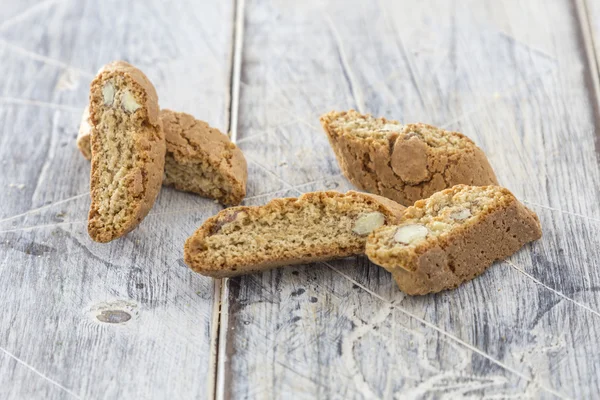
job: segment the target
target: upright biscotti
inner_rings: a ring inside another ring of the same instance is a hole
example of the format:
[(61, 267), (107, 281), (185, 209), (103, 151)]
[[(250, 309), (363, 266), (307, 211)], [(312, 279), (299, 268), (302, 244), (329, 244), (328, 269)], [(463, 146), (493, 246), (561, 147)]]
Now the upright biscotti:
[(89, 108), (91, 131), (91, 205), (88, 220), (88, 231), (91, 238), (99, 242), (109, 242), (127, 233), (136, 227), (147, 214), (152, 206), (161, 186), (165, 159), (165, 137), (159, 117), (158, 99), (154, 86), (140, 70), (123, 61), (116, 61), (105, 66), (91, 83)]
[(403, 125), (396, 121), (383, 118), (376, 118), (351, 110), (346, 112), (333, 112), (323, 115), (320, 119), (343, 173), (353, 184), (366, 191), (387, 197), (407, 206), (420, 199), (426, 198), (438, 191), (460, 184), (480, 186), (497, 184), (496, 177), (483, 151), (468, 138), (460, 133), (447, 131), (423, 123)]
[(161, 117), (164, 126), (167, 144), (164, 184), (172, 186), (179, 190), (197, 193), (203, 196), (214, 199), (225, 205), (238, 205), (246, 195), (247, 165), (242, 152), (225, 134), (188, 114), (169, 110), (162, 110)]
[[(247, 163), (241, 150), (224, 134), (215, 128), (210, 127), (207, 123), (196, 119), (189, 114), (162, 109), (159, 116), (162, 122), (166, 140), (165, 168), (163, 181), (163, 185), (172, 186), (178, 190), (190, 192), (214, 199), (225, 205), (238, 205), (246, 195), (247, 171)], [(77, 145), (86, 159), (91, 159), (90, 140), (89, 109), (87, 107), (82, 117), (77, 140)]]
[(263, 206), (227, 208), (206, 221), (185, 243), (184, 260), (195, 272), (214, 277), (226, 277), (255, 272), (286, 265), (312, 262), (364, 253), (365, 242), (368, 234), (378, 227), (396, 222), (404, 207), (388, 199), (378, 196), (350, 191), (344, 194), (331, 191), (307, 193), (297, 198), (275, 199)]
[(458, 185), (433, 195), (428, 199), (418, 201), (404, 212), (398, 224), (377, 229), (369, 236), (366, 246), (366, 253), (370, 260), (391, 272), (401, 290), (410, 295), (420, 295), (454, 288), (480, 274), (495, 261), (508, 257), (528, 242), (540, 239), (542, 232), (537, 215), (519, 202), (509, 190), (496, 186), (479, 187)]

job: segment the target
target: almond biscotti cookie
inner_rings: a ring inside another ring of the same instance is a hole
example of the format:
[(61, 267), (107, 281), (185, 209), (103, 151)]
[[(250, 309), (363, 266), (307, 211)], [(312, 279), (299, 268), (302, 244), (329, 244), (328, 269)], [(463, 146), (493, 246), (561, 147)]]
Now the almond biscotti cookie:
[(214, 199), (225, 205), (238, 205), (246, 195), (247, 165), (242, 152), (236, 145), (232, 143), (227, 135), (188, 114), (169, 110), (162, 110), (161, 117), (164, 126), (167, 144), (164, 184), (172, 186), (179, 190), (197, 193), (203, 196)]
[[(229, 140), (228, 136), (211, 127), (205, 122), (198, 120), (188, 114), (164, 109), (159, 112), (163, 125), (166, 141), (165, 171), (162, 185), (172, 186), (179, 190), (196, 193), (216, 200), (226, 205), (238, 205), (246, 195), (247, 165), (242, 151)], [(89, 138), (91, 128), (88, 121), (89, 111), (87, 107), (82, 117), (77, 144), (85, 158), (90, 159), (91, 155)]]
[(378, 227), (396, 222), (404, 207), (388, 199), (378, 196), (350, 191), (344, 194), (332, 191), (307, 193), (297, 198), (275, 199), (263, 206), (227, 208), (206, 221), (185, 243), (184, 260), (195, 272), (214, 277), (228, 277), (265, 270), (285, 265), (314, 262), (364, 253), (364, 246), (368, 234)]
[(99, 242), (109, 242), (127, 233), (136, 227), (147, 214), (152, 206), (161, 186), (165, 157), (165, 138), (159, 116), (158, 98), (154, 86), (140, 70), (123, 61), (118, 61), (106, 65), (91, 83), (89, 108), (91, 131), (91, 205), (88, 220), (88, 231), (91, 238)]
[(420, 295), (454, 288), (480, 274), (495, 261), (504, 259), (514, 253), (526, 243), (539, 239), (542, 233), (537, 215), (519, 202), (509, 190), (496, 186), (479, 187), (458, 185), (438, 193), (425, 200), (417, 201), (414, 206), (407, 208), (398, 224), (377, 229), (369, 236), (366, 246), (366, 253), (370, 260), (391, 272), (401, 290), (410, 295)]
[(323, 115), (320, 119), (343, 173), (353, 184), (366, 191), (387, 197), (407, 206), (420, 199), (426, 198), (438, 191), (460, 184), (480, 186), (497, 184), (496, 177), (483, 151), (468, 138), (460, 133), (447, 131), (423, 123), (403, 125), (396, 121), (383, 118), (376, 118), (351, 110), (347, 112), (333, 112)]

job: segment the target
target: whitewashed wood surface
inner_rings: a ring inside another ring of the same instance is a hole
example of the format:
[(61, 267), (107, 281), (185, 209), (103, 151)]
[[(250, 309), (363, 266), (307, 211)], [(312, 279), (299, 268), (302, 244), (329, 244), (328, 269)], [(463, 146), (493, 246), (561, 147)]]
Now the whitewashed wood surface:
[[(0, 399), (120, 398), (125, 399), (418, 398), (595, 398), (600, 391), (600, 113), (599, 102), (600, 4), (594, 0), (343, 1), (305, 0), (175, 1), (3, 0), (0, 9), (0, 307)], [(426, 122), (466, 133), (486, 151), (500, 181), (540, 215), (545, 237), (455, 291), (411, 299), (397, 290), (388, 273), (360, 257), (282, 269), (218, 282), (192, 273), (182, 262), (183, 240), (220, 207), (209, 200), (165, 188), (147, 219), (127, 237), (106, 245), (93, 243), (86, 234), (89, 165), (74, 147), (78, 121), (86, 100), (89, 81), (102, 63), (121, 58), (142, 67), (158, 89), (161, 106), (189, 112), (230, 133), (249, 160), (248, 204), (262, 204), (273, 198), (324, 189), (348, 190), (353, 186), (343, 178), (318, 122), (319, 115), (332, 109), (352, 108), (409, 122)]]

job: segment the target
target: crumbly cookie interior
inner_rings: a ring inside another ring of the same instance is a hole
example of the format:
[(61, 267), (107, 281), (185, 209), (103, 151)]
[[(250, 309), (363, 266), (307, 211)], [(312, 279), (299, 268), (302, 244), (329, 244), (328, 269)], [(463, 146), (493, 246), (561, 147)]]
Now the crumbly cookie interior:
[(387, 139), (395, 132), (396, 134), (402, 132), (405, 127), (399, 122), (382, 118), (376, 118), (370, 115), (364, 115), (352, 110), (351, 111), (332, 113), (326, 115), (330, 127), (339, 134), (346, 133), (360, 138)]
[(142, 137), (158, 137), (157, 128), (148, 124), (144, 106), (146, 94), (140, 87), (125, 77), (117, 74), (112, 74), (102, 80), (92, 88), (90, 102), (94, 127), (93, 129), (92, 150), (95, 154), (93, 158), (95, 174), (92, 175), (93, 199), (97, 206), (90, 217), (90, 229), (96, 232), (98, 238), (110, 238), (126, 229), (136, 211), (139, 202), (145, 196), (147, 179), (142, 172), (144, 164), (148, 162), (146, 154), (152, 144), (145, 140), (141, 140)]
[[(163, 184), (173, 186), (177, 189), (201, 194), (203, 196), (215, 199), (223, 204), (232, 205), (239, 204), (244, 195), (241, 181), (236, 187), (237, 178), (232, 175), (227, 175), (224, 171), (231, 169), (236, 147), (225, 135), (210, 126), (206, 123), (189, 117), (182, 117), (180, 113), (168, 112), (168, 117), (165, 110), (164, 118), (167, 144), (167, 152), (165, 160), (165, 175)], [(186, 145), (183, 149), (174, 141), (182, 139)], [(210, 146), (214, 154), (212, 154), (203, 146)]]
[(394, 139), (399, 136), (409, 139), (416, 136), (430, 147), (436, 149), (438, 148), (446, 150), (450, 148), (462, 149), (474, 145), (469, 139), (462, 135), (455, 132), (447, 131), (424, 124), (411, 124), (403, 125), (395, 121), (382, 118), (376, 118), (370, 115), (364, 115), (352, 110), (347, 112), (330, 113), (328, 123), (331, 128), (339, 134), (344, 133), (360, 138), (383, 139), (387, 140)]
[(380, 207), (377, 203), (365, 200), (359, 202), (354, 198), (341, 197), (335, 198), (322, 197), (317, 200), (285, 199), (259, 207), (231, 209), (222, 213), (206, 237), (200, 238), (194, 242), (195, 258), (204, 264), (223, 267), (230, 266), (235, 272), (236, 266), (250, 265), (272, 260), (286, 260), (318, 258), (325, 258), (329, 255), (349, 255), (358, 253), (363, 251), (367, 234), (358, 234), (354, 232), (357, 219), (366, 214), (378, 211)]
[[(449, 234), (462, 227), (474, 224), (478, 220), (489, 213), (514, 199), (513, 195), (506, 189), (496, 186), (481, 187), (462, 185), (458, 185), (450, 189), (439, 192), (424, 200), (417, 201), (414, 206), (408, 207), (403, 216), (401, 223), (397, 226), (382, 228), (377, 234), (382, 245), (393, 247), (404, 247), (409, 248), (418, 246), (424, 240)], [(426, 235), (417, 240), (404, 243), (397, 240), (397, 232), (405, 226), (422, 226), (427, 229)]]
[(193, 163), (186, 163), (178, 162), (172, 153), (167, 152), (165, 159), (165, 176), (162, 184), (173, 186), (179, 190), (197, 193), (203, 196), (215, 199), (225, 204), (237, 204), (239, 201), (232, 196), (233, 188), (229, 181), (209, 163), (205, 160), (198, 160)]

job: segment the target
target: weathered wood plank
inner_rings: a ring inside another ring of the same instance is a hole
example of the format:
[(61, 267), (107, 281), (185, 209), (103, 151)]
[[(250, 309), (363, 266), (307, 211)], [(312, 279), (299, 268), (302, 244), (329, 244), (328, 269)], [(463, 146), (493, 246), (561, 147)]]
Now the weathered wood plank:
[(509, 1), (451, 3), (439, 0), (416, 2), (382, 0), (378, 2), (307, 1), (292, 9), (277, 1), (246, 2), (238, 132), (238, 141), (251, 163), (279, 180), (279, 191), (253, 200), (260, 203), (277, 196), (331, 188), (346, 190), (352, 186), (342, 177), (317, 120), (320, 114), (331, 109), (355, 108), (409, 122), (421, 121), (463, 131), (485, 149), (502, 182), (540, 214), (545, 237), (456, 291), (418, 298), (403, 297), (386, 272), (361, 257), (270, 272), (226, 281), (219, 365), (223, 374), (219, 392), (224, 398), (283, 397), (292, 393), (305, 398), (415, 397), (445, 394), (499, 397), (589, 397), (598, 392), (600, 324), (598, 229), (600, 167), (594, 147), (596, 121), (585, 78), (586, 54), (579, 45), (580, 29), (575, 7), (568, 1), (518, 3)]
[(0, 13), (0, 74), (0, 163), (0, 305), (0, 397), (8, 399), (35, 398), (211, 398), (214, 391), (216, 330), (214, 304), (218, 304), (219, 283), (191, 272), (182, 262), (182, 244), (204, 219), (222, 208), (212, 201), (164, 188), (151, 212), (138, 229), (122, 239), (106, 245), (91, 242), (85, 229), (88, 205), (89, 163), (83, 159), (74, 145), (81, 112), (86, 103), (89, 81), (101, 64), (121, 57), (141, 67), (157, 87), (161, 106), (190, 112), (224, 130), (229, 126), (229, 90), (233, 21), (233, 3), (184, 1), (171, 4), (160, 1), (131, 2), (66, 0), (45, 2), (42, 6), (16, 8), (6, 17), (10, 24), (3, 24), (5, 8)]

